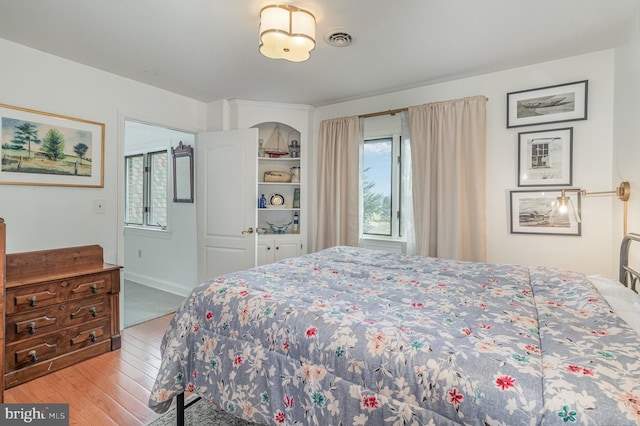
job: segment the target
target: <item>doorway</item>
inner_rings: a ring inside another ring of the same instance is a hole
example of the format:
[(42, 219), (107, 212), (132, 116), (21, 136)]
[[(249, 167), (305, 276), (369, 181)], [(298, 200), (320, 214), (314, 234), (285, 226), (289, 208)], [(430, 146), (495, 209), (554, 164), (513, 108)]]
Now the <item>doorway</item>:
[(124, 162), (125, 166), (124, 193), (124, 278), (122, 283), (123, 301), (123, 329), (176, 311), (190, 290), (197, 284), (196, 219), (195, 202), (174, 202), (172, 149), (179, 145), (195, 147), (195, 134), (158, 125), (125, 119), (124, 128)]

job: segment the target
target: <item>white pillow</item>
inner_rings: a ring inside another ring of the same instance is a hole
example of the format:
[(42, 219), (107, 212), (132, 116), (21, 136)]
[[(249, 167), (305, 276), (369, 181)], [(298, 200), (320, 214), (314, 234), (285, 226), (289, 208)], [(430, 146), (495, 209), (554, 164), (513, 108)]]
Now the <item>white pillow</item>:
[(600, 275), (592, 275), (588, 277), (609, 304), (615, 313), (640, 334), (640, 296), (632, 290), (626, 287), (613, 278)]

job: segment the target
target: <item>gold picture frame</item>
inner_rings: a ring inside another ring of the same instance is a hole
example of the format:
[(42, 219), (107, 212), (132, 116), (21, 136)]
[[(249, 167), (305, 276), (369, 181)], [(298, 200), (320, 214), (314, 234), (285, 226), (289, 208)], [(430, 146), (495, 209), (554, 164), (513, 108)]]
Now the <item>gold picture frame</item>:
[(4, 104), (0, 104), (0, 184), (21, 185), (81, 187), (104, 188), (104, 154), (105, 124), (96, 122)]

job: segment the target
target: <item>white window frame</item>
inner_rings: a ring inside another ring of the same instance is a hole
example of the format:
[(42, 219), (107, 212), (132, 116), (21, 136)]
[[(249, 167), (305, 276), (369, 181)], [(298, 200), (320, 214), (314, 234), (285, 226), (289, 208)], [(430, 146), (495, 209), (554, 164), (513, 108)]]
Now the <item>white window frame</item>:
[(363, 226), (363, 216), (360, 217), (360, 239), (365, 241), (368, 240), (381, 240), (402, 242), (406, 240), (401, 229), (401, 138), (400, 134), (367, 134), (360, 145), (360, 153), (361, 157), (360, 166), (360, 205), (363, 206), (363, 198), (364, 149), (364, 145), (369, 142), (387, 139), (391, 139), (392, 143), (392, 170), (391, 177), (392, 181), (391, 190), (391, 235), (386, 235), (370, 234), (364, 233)]
[[(169, 217), (170, 190), (169, 183), (171, 179), (170, 160), (171, 158), (168, 149), (153, 149), (153, 150), (130, 153), (125, 156), (125, 217), (124, 228), (129, 228), (159, 231), (168, 231)], [(151, 183), (152, 163), (151, 161), (152, 155), (166, 154), (166, 169), (165, 193), (166, 197), (165, 208), (165, 215), (167, 223), (165, 225), (149, 223), (152, 212), (151, 191), (152, 181)], [(132, 222), (127, 222), (128, 210), (127, 201), (128, 203), (128, 185), (129, 177), (127, 164), (130, 157), (143, 156), (143, 202), (142, 223)]]

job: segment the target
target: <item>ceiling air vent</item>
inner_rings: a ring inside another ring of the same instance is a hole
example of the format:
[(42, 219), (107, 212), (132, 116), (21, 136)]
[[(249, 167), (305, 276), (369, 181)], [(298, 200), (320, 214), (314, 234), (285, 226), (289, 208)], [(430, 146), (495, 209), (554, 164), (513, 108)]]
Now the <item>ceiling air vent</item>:
[(326, 34), (324, 38), (327, 43), (331, 46), (336, 47), (347, 47), (353, 43), (353, 36), (344, 29), (332, 29)]

